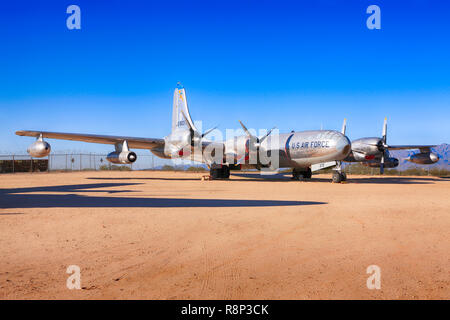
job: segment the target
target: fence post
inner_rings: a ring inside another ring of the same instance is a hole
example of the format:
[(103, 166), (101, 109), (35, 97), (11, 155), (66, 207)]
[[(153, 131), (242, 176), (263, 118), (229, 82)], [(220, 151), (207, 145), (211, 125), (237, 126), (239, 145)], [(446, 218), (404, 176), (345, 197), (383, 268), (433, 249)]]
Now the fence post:
[(33, 159), (30, 155), (31, 161), (31, 174), (33, 171)]
[(12, 156), (12, 172), (15, 173), (15, 162), (14, 164), (15, 159), (14, 158), (14, 153)]
[(50, 160), (51, 162), (50, 157), (51, 159), (51, 154), (49, 154), (48, 157), (48, 170), (46, 171), (50, 172)]
[(79, 168), (80, 172), (82, 169), (82, 155), (81, 152), (79, 158), (80, 162), (79, 160), (80, 164), (79, 166), (80, 170)]

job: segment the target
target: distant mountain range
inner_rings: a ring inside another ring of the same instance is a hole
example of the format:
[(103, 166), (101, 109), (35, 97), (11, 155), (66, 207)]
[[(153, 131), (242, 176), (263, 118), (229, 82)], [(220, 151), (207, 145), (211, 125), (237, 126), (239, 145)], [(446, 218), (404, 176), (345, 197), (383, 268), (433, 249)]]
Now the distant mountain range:
[(406, 160), (411, 155), (420, 152), (417, 150), (402, 150), (390, 151), (391, 156), (395, 157), (399, 159), (399, 166), (396, 168), (399, 170), (404, 170), (414, 168), (445, 169), (450, 170), (450, 164), (449, 160), (450, 156), (450, 145), (445, 143), (431, 149), (431, 151), (439, 156), (439, 161), (432, 165), (421, 165), (410, 162)]

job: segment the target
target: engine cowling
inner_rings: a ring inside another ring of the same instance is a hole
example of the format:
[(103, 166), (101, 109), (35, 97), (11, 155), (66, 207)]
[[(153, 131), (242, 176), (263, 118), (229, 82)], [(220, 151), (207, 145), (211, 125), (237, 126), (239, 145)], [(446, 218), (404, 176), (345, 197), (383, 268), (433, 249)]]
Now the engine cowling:
[(418, 164), (432, 164), (437, 162), (438, 160), (439, 162), (439, 156), (433, 153), (429, 152), (427, 153), (419, 153), (411, 155), (408, 159), (408, 161)]
[(133, 152), (127, 151), (119, 152), (115, 151), (117, 152), (112, 152), (107, 155), (106, 159), (110, 162), (116, 164), (129, 164), (134, 163), (137, 159), (137, 155)]
[[(399, 165), (399, 161), (397, 158), (389, 157), (390, 158), (386, 158), (384, 164), (384, 168), (394, 168), (398, 166)], [(380, 162), (363, 162), (362, 164), (368, 167), (377, 168), (378, 168), (382, 165), (381, 164)]]
[[(371, 138), (363, 138), (352, 141), (351, 146), (352, 146), (352, 150), (355, 154), (359, 154), (363, 156), (361, 157), (368, 156), (377, 156), (382, 154), (383, 150), (382, 139), (374, 137), (369, 137)], [(359, 160), (365, 160), (363, 159), (356, 159)]]
[(27, 153), (34, 157), (40, 158), (49, 155), (51, 148), (50, 144), (45, 141), (41, 140), (38, 140), (33, 143), (27, 148)]

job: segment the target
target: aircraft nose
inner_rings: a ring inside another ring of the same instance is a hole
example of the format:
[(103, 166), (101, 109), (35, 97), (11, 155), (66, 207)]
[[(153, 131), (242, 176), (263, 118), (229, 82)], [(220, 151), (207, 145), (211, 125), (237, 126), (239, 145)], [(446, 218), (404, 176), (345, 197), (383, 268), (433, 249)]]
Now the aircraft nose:
[(344, 156), (344, 158), (350, 153), (351, 149), (351, 143), (349, 139), (346, 136), (342, 135), (342, 136), (338, 138), (336, 145), (336, 149), (340, 154)]

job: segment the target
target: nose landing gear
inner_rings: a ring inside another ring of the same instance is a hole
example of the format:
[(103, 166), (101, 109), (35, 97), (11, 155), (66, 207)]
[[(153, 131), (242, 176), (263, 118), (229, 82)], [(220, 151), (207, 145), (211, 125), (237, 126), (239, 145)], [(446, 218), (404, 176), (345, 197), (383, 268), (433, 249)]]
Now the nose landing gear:
[(336, 170), (334, 172), (333, 170), (332, 181), (334, 183), (340, 183), (347, 180), (346, 174), (344, 172), (340, 172)]
[(341, 162), (339, 162), (337, 166), (333, 169), (332, 180), (333, 183), (340, 183), (347, 180), (347, 176), (346, 175), (342, 170)]

